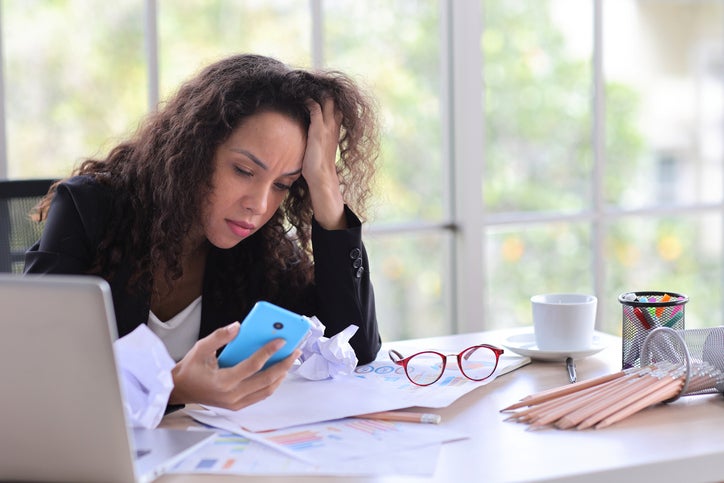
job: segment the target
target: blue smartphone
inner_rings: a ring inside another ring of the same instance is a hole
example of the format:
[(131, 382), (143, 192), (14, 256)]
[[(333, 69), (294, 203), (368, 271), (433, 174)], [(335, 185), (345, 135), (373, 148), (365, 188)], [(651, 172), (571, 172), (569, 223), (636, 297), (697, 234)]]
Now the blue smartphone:
[(246, 359), (268, 342), (274, 339), (281, 338), (286, 339), (286, 344), (269, 359), (263, 369), (289, 356), (300, 344), (310, 332), (311, 325), (305, 318), (300, 315), (265, 301), (258, 301), (241, 324), (237, 335), (222, 351), (218, 358), (219, 367), (230, 367)]

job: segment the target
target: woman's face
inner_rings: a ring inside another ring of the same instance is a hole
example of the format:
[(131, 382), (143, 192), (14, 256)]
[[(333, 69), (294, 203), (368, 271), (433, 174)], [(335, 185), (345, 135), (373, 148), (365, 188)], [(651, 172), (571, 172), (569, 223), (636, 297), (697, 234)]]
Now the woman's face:
[(282, 203), (292, 183), (300, 177), (306, 145), (306, 134), (301, 125), (285, 115), (275, 112), (267, 111), (257, 113), (247, 118), (215, 152), (211, 194), (202, 213), (202, 220), (205, 236), (216, 247), (224, 249), (233, 247), (267, 223)]

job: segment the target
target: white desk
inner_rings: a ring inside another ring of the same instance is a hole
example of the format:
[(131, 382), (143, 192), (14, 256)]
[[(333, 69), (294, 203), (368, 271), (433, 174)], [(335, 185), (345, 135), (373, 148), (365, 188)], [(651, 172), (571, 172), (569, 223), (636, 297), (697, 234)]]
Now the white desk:
[[(603, 430), (568, 431), (556, 430), (527, 431), (527, 425), (504, 421), (506, 415), (498, 411), (529, 394), (569, 383), (564, 362), (534, 362), (469, 393), (448, 407), (434, 411), (442, 415), (443, 425), (472, 434), (470, 439), (444, 444), (433, 477), (427, 478), (394, 476), (362, 478), (320, 477), (243, 477), (244, 482), (374, 482), (378, 483), (419, 482), (501, 482), (524, 481), (547, 482), (553, 481), (588, 482), (699, 482), (724, 481), (724, 398), (720, 394), (684, 397), (671, 404), (647, 409)], [(603, 352), (576, 362), (579, 381), (619, 371), (621, 363), (620, 338), (599, 334), (608, 345)], [(394, 343), (394, 347), (432, 348), (459, 343), (461, 349), (472, 341), (501, 344), (510, 331), (496, 331), (477, 334), (468, 334)], [(157, 480), (162, 483), (185, 483), (207, 481), (234, 481), (242, 477), (179, 475), (167, 475)], [(171, 414), (162, 425), (177, 427), (192, 423), (185, 415)]]

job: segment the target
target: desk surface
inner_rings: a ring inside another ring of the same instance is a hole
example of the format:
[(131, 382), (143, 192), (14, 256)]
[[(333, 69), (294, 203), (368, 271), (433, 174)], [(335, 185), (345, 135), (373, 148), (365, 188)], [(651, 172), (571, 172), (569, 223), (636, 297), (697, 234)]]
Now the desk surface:
[[(548, 482), (552, 481), (599, 482), (697, 482), (724, 481), (724, 398), (720, 394), (684, 397), (671, 404), (649, 408), (603, 430), (567, 431), (551, 429), (527, 432), (527, 425), (503, 421), (506, 416), (499, 410), (527, 395), (569, 383), (564, 362), (534, 362), (467, 394), (446, 408), (433, 411), (442, 415), (442, 425), (470, 434), (472, 438), (443, 445), (434, 475), (428, 478), (395, 476), (375, 477), (323, 477), (324, 481), (395, 483), (400, 482), (500, 482), (523, 481)], [(607, 348), (596, 355), (575, 362), (579, 381), (619, 371), (621, 362), (621, 346), (619, 338), (600, 333)], [(492, 331), (481, 334), (463, 334), (413, 341), (396, 342), (395, 347), (449, 344), (459, 343), (462, 348), (471, 338), (500, 345), (511, 331)], [(159, 483), (186, 483), (206, 481), (232, 481), (239, 478), (226, 476), (166, 475), (159, 479)], [(270, 477), (244, 476), (244, 482), (317, 482), (321, 477)], [(167, 416), (162, 425), (168, 427), (181, 427), (194, 423), (186, 416), (178, 413)]]

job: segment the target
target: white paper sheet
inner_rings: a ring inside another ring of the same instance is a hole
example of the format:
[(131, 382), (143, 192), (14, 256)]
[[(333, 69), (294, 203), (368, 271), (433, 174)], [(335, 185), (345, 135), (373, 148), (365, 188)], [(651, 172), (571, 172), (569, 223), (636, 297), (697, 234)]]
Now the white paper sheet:
[(210, 411), (200, 410), (184, 410), (193, 418), (207, 425), (229, 431), (270, 447), (280, 454), (311, 463), (323, 464), (327, 462), (362, 458), (393, 453), (400, 450), (469, 438), (466, 434), (440, 426), (418, 423), (385, 421), (349, 418), (259, 433), (250, 433), (224, 417), (215, 415)]
[(352, 416), (359, 414), (402, 408), (406, 403), (391, 399), (385, 389), (378, 381), (361, 378), (352, 375), (317, 381), (306, 380), (291, 373), (275, 392), (265, 400), (237, 411), (207, 406), (207, 408), (222, 416), (251, 431), (264, 431)]
[(170, 473), (179, 473), (245, 475), (317, 475), (340, 476), (374, 476), (391, 475), (430, 476), (434, 473), (441, 445), (437, 443), (361, 458), (327, 461), (323, 463), (307, 463), (280, 453), (264, 445), (239, 435), (229, 432), (221, 432), (213, 442), (204, 446), (182, 461)]
[(367, 365), (358, 367), (355, 372), (358, 377), (374, 382), (382, 387), (387, 397), (393, 398), (399, 406), (394, 409), (418, 406), (416, 407), (439, 408), (446, 407), (465, 394), (477, 388), (491, 383), (499, 376), (530, 363), (530, 358), (517, 356), (502, 355), (494, 376), (482, 381), (472, 381), (462, 375), (456, 365), (448, 364), (443, 376), (434, 384), (427, 386), (418, 386), (410, 383), (403, 370), (388, 359), (379, 359)]
[(383, 355), (377, 361), (357, 368), (354, 374), (321, 381), (311, 381), (290, 375), (270, 397), (260, 402), (237, 411), (207, 407), (217, 414), (226, 417), (238, 425), (251, 431), (264, 431), (343, 418), (367, 413), (405, 408), (416, 406), (434, 408), (446, 407), (463, 395), (477, 388), (490, 383), (498, 376), (529, 363), (529, 358), (504, 354), (501, 358), (495, 375), (481, 382), (470, 381), (461, 375), (455, 364), (449, 364), (441, 380), (430, 386), (424, 387), (416, 386), (409, 382), (401, 368), (393, 364)]
[(155, 428), (160, 422), (164, 414), (173, 385), (171, 371), (175, 364), (161, 339), (144, 324), (140, 324), (135, 330), (123, 337), (116, 340), (113, 344), (114, 351), (119, 370), (124, 407), (128, 421), (133, 427)]

